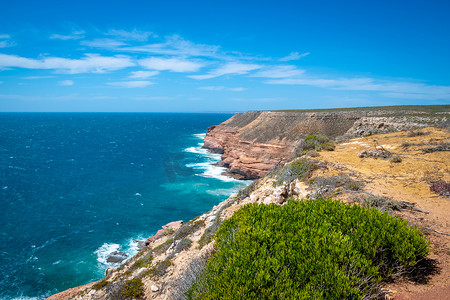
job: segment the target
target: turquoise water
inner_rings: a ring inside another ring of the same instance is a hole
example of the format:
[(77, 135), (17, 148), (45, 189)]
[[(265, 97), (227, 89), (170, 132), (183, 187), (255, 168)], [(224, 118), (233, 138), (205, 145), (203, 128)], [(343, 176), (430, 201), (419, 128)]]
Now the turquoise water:
[(2, 113), (0, 117), (0, 263), (2, 270), (0, 281), (0, 299), (27, 298), (41, 299), (62, 290), (101, 278), (108, 265), (104, 257), (116, 248), (131, 255), (136, 253), (135, 239), (144, 239), (153, 234), (163, 225), (174, 220), (189, 220), (208, 210), (248, 183), (222, 176), (223, 169), (214, 165), (221, 157), (200, 148), (207, 127), (220, 123), (229, 118), (231, 114), (158, 114), (58, 113), (54, 114), (38, 113)]

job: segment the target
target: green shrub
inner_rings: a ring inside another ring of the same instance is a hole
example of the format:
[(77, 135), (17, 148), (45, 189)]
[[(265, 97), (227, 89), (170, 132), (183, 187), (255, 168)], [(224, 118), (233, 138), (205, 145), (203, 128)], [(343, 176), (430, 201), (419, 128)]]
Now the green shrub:
[(334, 142), (330, 139), (324, 136), (316, 134), (312, 135), (310, 135), (306, 137), (304, 141), (300, 144), (296, 151), (296, 156), (300, 156), (305, 154), (312, 150), (317, 151), (325, 150), (329, 151), (333, 151), (335, 148)]
[(300, 158), (290, 164), (285, 165), (275, 177), (276, 181), (276, 185), (280, 185), (286, 183), (290, 184), (293, 180), (298, 179), (303, 180), (309, 177), (314, 170), (318, 168), (318, 165), (313, 160), (302, 158)]
[(195, 221), (193, 220), (183, 224), (175, 233), (174, 235), (174, 239), (176, 240), (184, 238), (193, 233), (197, 231), (201, 228), (205, 226), (205, 222), (201, 220), (199, 221)]
[(189, 299), (360, 299), (373, 297), (379, 290), (379, 283), (404, 267), (413, 265), (428, 254), (428, 244), (417, 228), (408, 227), (405, 221), (380, 212), (374, 209), (363, 208), (357, 205), (346, 205), (338, 201), (322, 200), (289, 201), (285, 206), (249, 204), (243, 207), (230, 219), (224, 222), (215, 236), (217, 251), (208, 263), (205, 273), (197, 280), (186, 294)]
[(182, 251), (190, 248), (192, 244), (192, 240), (188, 238), (182, 238), (177, 244), (175, 249), (175, 253), (178, 253)]
[(172, 256), (170, 256), (166, 258), (166, 259), (159, 262), (153, 267), (149, 269), (148, 268), (147, 274), (152, 276), (153, 277), (159, 277), (163, 276), (166, 272), (167, 268), (173, 264), (172, 260), (171, 262)]
[(144, 296), (143, 285), (142, 280), (138, 278), (134, 278), (134, 279), (126, 281), (122, 288), (121, 296), (124, 298), (138, 299), (142, 299)]
[(137, 260), (130, 266), (130, 270), (133, 271), (143, 267), (147, 267), (151, 265), (153, 258), (152, 253), (150, 252), (148, 252), (141, 258)]
[(221, 223), (221, 222), (220, 218), (216, 218), (213, 222), (213, 224), (206, 228), (203, 234), (198, 242), (199, 246), (199, 249), (203, 248), (203, 247), (211, 242), (214, 235), (217, 231), (218, 230)]
[(155, 254), (160, 254), (165, 252), (169, 249), (172, 244), (174, 239), (172, 238), (171, 238), (169, 239), (160, 245), (151, 250), (153, 251), (151, 252), (157, 253)]
[(99, 281), (92, 286), (93, 289), (98, 290), (99, 290), (109, 285), (110, 284), (107, 280), (103, 279)]

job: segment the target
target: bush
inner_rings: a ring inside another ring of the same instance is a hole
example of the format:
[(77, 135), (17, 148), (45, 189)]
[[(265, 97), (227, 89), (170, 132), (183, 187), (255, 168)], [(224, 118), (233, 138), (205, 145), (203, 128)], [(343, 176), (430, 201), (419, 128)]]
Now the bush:
[(339, 201), (323, 200), (289, 201), (285, 206), (249, 204), (243, 207), (230, 219), (223, 223), (215, 237), (217, 251), (207, 265), (205, 273), (197, 280), (187, 293), (189, 299), (359, 299), (374, 297), (379, 290), (379, 282), (404, 267), (413, 265), (420, 259), (426, 256), (428, 252), (427, 242), (417, 228), (408, 227), (404, 220), (391, 217), (376, 210), (363, 208), (357, 205), (345, 205)]
[(175, 253), (178, 253), (182, 251), (190, 248), (192, 244), (192, 240), (188, 238), (182, 238), (177, 244), (175, 249)]
[(402, 160), (401, 156), (397, 155), (392, 156), (389, 160), (389, 161), (393, 163), (398, 163), (402, 162)]
[(445, 182), (443, 181), (439, 181), (441, 182), (437, 182), (430, 185), (430, 190), (433, 192), (443, 196), (450, 197), (450, 183)]
[(130, 266), (130, 270), (132, 271), (136, 270), (140, 268), (147, 267), (151, 265), (153, 259), (152, 252), (148, 252), (141, 258), (137, 260)]
[(298, 179), (303, 180), (310, 177), (314, 170), (318, 168), (318, 165), (314, 161), (309, 159), (302, 158), (284, 166), (281, 170), (275, 177), (276, 181), (276, 185), (280, 185), (286, 183), (290, 184), (293, 180)]
[(324, 136), (315, 134), (316, 135), (310, 135), (306, 137), (304, 141), (301, 142), (299, 146), (295, 152), (297, 157), (298, 156), (305, 155), (308, 151), (312, 150), (317, 151), (325, 150), (329, 151), (333, 151), (335, 148), (334, 142), (328, 138)]
[(169, 249), (172, 244), (174, 240), (173, 238), (170, 238), (162, 244), (158, 246), (153, 249), (152, 248), (152, 252), (157, 253), (155, 254), (160, 254), (165, 252)]
[(144, 296), (143, 285), (142, 280), (138, 278), (134, 278), (134, 279), (126, 281), (123, 287), (122, 288), (121, 296), (124, 298), (138, 299), (142, 299)]
[(217, 231), (221, 223), (220, 220), (220, 218), (216, 218), (213, 222), (213, 224), (206, 228), (203, 234), (198, 242), (199, 246), (199, 249), (203, 248), (203, 247), (211, 242), (214, 235)]

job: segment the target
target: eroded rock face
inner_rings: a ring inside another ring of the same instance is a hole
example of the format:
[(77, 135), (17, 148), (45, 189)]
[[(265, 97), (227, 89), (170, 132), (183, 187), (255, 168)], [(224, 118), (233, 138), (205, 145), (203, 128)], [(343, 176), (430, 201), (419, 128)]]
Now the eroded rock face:
[(255, 179), (263, 176), (277, 164), (282, 164), (289, 159), (302, 139), (310, 134), (322, 134), (332, 138), (344, 134), (360, 116), (353, 113), (325, 113), (317, 112), (313, 113), (295, 112), (247, 112), (236, 114), (230, 119), (219, 125), (208, 128), (204, 143), (204, 147), (215, 153), (223, 154), (220, 165), (226, 167), (231, 175), (239, 179)]
[(446, 121), (448, 113), (429, 115), (414, 111), (406, 111), (391, 109), (375, 111), (369, 110), (351, 110), (345, 111), (325, 111), (307, 112), (301, 111), (279, 112), (268, 111), (264, 112), (253, 111), (235, 114), (233, 117), (219, 125), (209, 127), (204, 142), (204, 147), (215, 153), (223, 154), (220, 165), (226, 167), (230, 175), (239, 179), (254, 179), (262, 177), (276, 164), (286, 162), (292, 155), (303, 138), (311, 134), (319, 134), (332, 138), (346, 134), (351, 136), (394, 130), (408, 130), (428, 126), (433, 126)]

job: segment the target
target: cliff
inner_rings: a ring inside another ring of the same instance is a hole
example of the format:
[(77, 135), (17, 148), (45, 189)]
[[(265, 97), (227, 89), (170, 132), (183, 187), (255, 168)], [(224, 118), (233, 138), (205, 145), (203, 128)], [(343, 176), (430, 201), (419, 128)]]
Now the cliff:
[[(448, 147), (449, 132), (445, 129), (426, 128), (415, 132), (396, 132), (352, 139), (336, 146), (335, 151), (321, 151), (318, 157), (306, 157), (311, 163), (307, 177), (283, 180), (282, 169), (274, 172), (274, 176), (266, 176), (256, 181), (246, 189), (222, 202), (209, 211), (189, 222), (175, 225), (174, 230), (166, 232), (155, 239), (137, 255), (120, 267), (107, 269), (105, 278), (95, 283), (69, 290), (53, 296), (48, 299), (123, 299), (129, 297), (151, 299), (185, 299), (184, 294), (203, 271), (208, 260), (214, 251), (213, 235), (224, 220), (229, 218), (244, 205), (251, 203), (283, 205), (290, 197), (306, 198), (331, 197), (349, 203), (356, 203), (368, 207), (376, 208), (407, 220), (409, 224), (420, 226), (430, 242), (431, 254), (420, 268), (420, 274), (411, 274), (409, 279), (384, 285), (385, 299), (444, 299), (450, 290), (450, 255), (448, 251), (449, 237), (443, 233), (449, 233), (450, 203), (446, 197), (435, 193), (429, 188), (434, 182), (450, 182)], [(369, 157), (361, 158), (357, 154), (365, 150), (375, 150), (385, 149), (402, 157), (401, 161)], [(430, 151), (431, 147), (437, 151)]]
[[(213, 152), (222, 154), (220, 165), (226, 167), (230, 175), (239, 179), (255, 179), (261, 177), (277, 164), (282, 164), (290, 158), (303, 139), (310, 134), (320, 134), (332, 138), (345, 135), (352, 137), (394, 131), (433, 126), (447, 122), (447, 114), (431, 113), (427, 111), (426, 107), (418, 107), (410, 110), (394, 107), (387, 107), (374, 110), (364, 109), (353, 109), (306, 111), (253, 111), (235, 114), (232, 118), (218, 125), (208, 128), (203, 146)], [(448, 107), (443, 107), (444, 112), (448, 111)]]
[[(51, 296), (49, 299), (121, 299), (125, 298), (166, 299), (185, 299), (184, 294), (203, 271), (208, 260), (214, 251), (213, 235), (224, 220), (230, 218), (239, 208), (248, 203), (275, 204), (281, 205), (289, 198), (306, 198), (329, 197), (380, 209), (405, 219), (411, 224), (421, 226), (430, 242), (431, 256), (419, 277), (385, 286), (386, 299), (409, 299), (418, 295), (426, 299), (441, 299), (450, 292), (450, 255), (448, 251), (449, 237), (444, 233), (449, 233), (450, 203), (444, 194), (438, 195), (429, 188), (433, 183), (450, 181), (448, 149), (449, 132), (445, 129), (425, 128), (420, 131), (407, 131), (370, 135), (382, 131), (421, 128), (429, 124), (448, 124), (448, 108), (441, 113), (413, 112), (415, 113), (353, 111), (341, 112), (249, 112), (235, 115), (224, 123), (209, 128), (205, 141), (205, 147), (223, 155), (222, 164), (228, 166), (232, 174), (247, 178), (255, 178), (261, 176), (279, 162), (288, 161), (304, 136), (314, 133), (320, 133), (330, 136), (347, 135), (347, 141), (337, 145), (335, 151), (321, 151), (316, 158), (306, 157), (313, 162), (306, 178), (287, 179), (280, 175), (283, 169), (274, 170), (271, 176), (262, 177), (244, 190), (222, 202), (210, 211), (184, 224), (178, 223), (170, 230), (164, 230), (158, 235), (148, 240), (150, 244), (120, 267), (107, 269), (104, 279)], [(368, 150), (377, 152), (381, 149), (399, 156), (400, 160), (361, 158), (357, 154)], [(430, 276), (439, 269), (439, 275)]]

